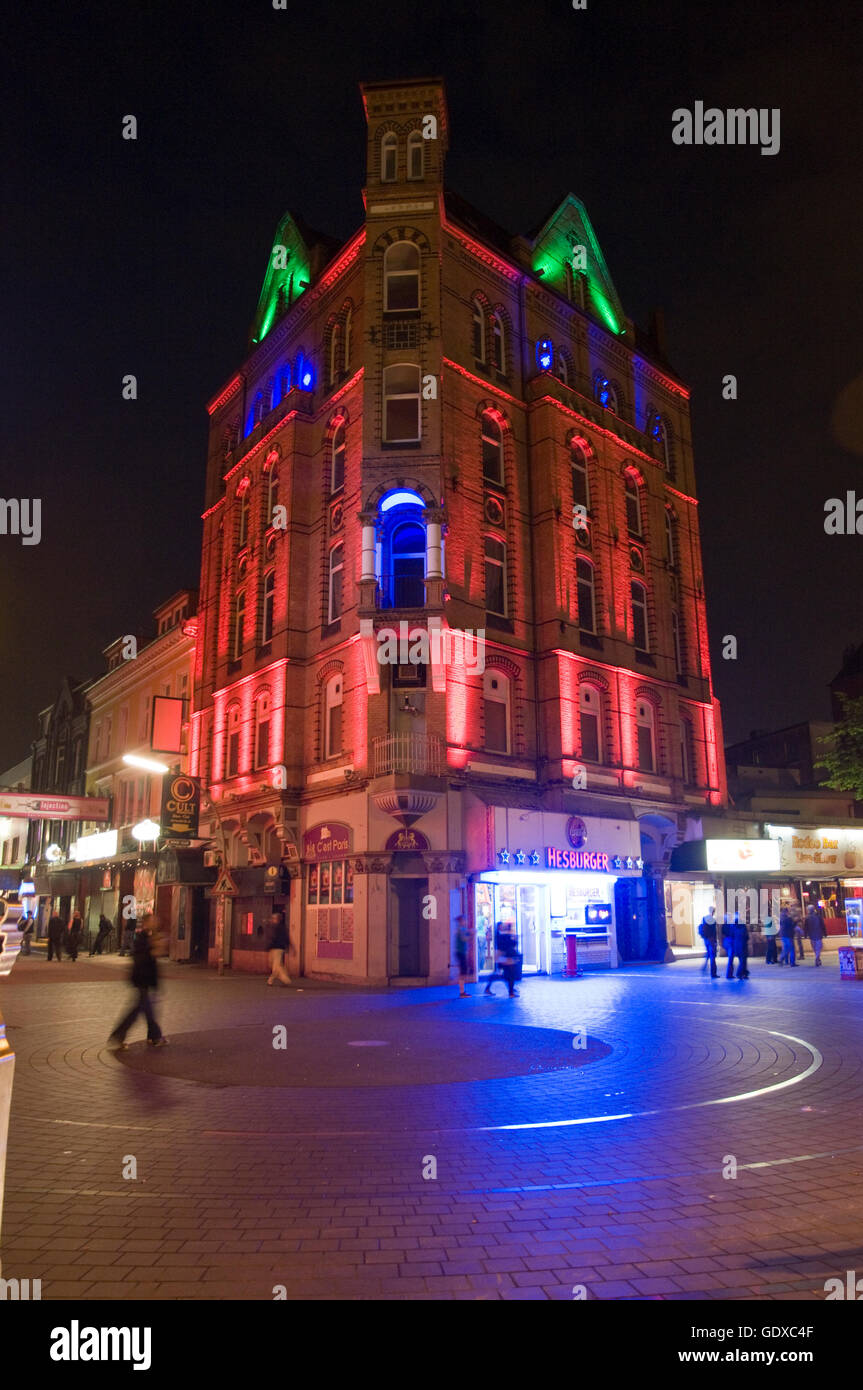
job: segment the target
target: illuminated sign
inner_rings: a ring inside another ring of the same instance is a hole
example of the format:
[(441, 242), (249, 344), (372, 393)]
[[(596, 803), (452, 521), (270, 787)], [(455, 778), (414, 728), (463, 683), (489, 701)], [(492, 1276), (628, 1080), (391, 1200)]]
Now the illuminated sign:
[(595, 925), (599, 924), (606, 925), (612, 922), (612, 908), (610, 903), (587, 903), (585, 909), (585, 920), (587, 925)]
[(72, 844), (69, 851), (69, 857), (76, 862), (81, 862), (113, 856), (117, 851), (117, 843), (118, 833), (115, 829), (81, 837)]
[(547, 846), (545, 850), (546, 868), (581, 871), (610, 872), (609, 854), (599, 851), (573, 850), (563, 850)]
[(172, 839), (197, 838), (199, 825), (200, 795), (200, 780), (183, 773), (168, 773), (163, 778), (160, 817), (160, 829), (163, 837)]
[(110, 820), (109, 799), (78, 796), (44, 796), (33, 793), (1, 792), (0, 797), (0, 813), (30, 819), (45, 819), (61, 821), (77, 820), (97, 822)]
[(777, 840), (735, 840), (727, 839), (717, 840), (709, 839), (705, 841), (706, 851), (706, 870), (716, 872), (742, 872), (747, 871), (756, 873), (778, 871), (780, 867), (780, 848)]

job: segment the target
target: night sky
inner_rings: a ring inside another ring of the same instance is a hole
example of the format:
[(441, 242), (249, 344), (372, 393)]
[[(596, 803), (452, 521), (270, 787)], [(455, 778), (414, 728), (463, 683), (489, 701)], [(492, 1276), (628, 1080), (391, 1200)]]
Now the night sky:
[[(271, 0), (139, 5), (21, 6), (7, 18), (3, 245), (4, 389), (1, 495), (42, 498), (42, 544), (0, 535), (1, 770), (28, 754), (38, 710), (53, 701), (62, 675), (97, 676), (108, 641), (146, 625), (152, 608), (178, 588), (197, 584), (208, 399), (241, 363), (276, 224), (287, 208), (334, 237), (346, 238), (362, 220), (365, 131), (359, 81), (442, 74), (452, 119), (447, 184), (512, 232), (529, 232), (569, 190), (584, 200), (627, 314), (644, 326), (654, 305), (666, 313), (670, 361), (693, 390), (692, 413), (714, 675), (729, 742), (751, 730), (829, 715), (827, 688), (847, 645), (863, 640), (859, 584), (863, 537), (824, 534), (824, 502), (863, 486), (863, 306), (861, 97), (863, 20), (809, 0), (653, 3), (640, 0), (591, 0), (578, 12), (568, 0), (466, 4), (315, 4), (274, 11)], [(677, 147), (671, 142), (672, 110), (706, 106), (781, 108), (781, 150), (772, 158), (751, 147)], [(738, 637), (738, 661), (720, 659), (724, 634)], [(739, 400), (722, 401), (721, 379), (737, 375)], [(120, 397), (125, 373), (138, 377), (138, 401)], [(138, 117), (138, 141), (121, 139), (122, 117)]]

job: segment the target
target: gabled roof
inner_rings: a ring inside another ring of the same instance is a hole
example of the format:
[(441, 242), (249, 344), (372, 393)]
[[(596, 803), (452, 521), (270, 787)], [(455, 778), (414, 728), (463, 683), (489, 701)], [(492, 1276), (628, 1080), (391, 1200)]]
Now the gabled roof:
[(250, 335), (252, 344), (260, 342), (271, 330), (283, 309), (289, 307), (310, 285), (314, 271), (329, 259), (342, 243), (331, 237), (314, 229), (291, 212), (286, 212), (277, 227)]

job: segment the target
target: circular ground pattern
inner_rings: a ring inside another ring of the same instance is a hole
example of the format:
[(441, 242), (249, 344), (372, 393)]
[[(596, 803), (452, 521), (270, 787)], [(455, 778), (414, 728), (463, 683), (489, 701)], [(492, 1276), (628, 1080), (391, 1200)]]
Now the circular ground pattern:
[(435, 1085), (534, 1075), (576, 1068), (609, 1056), (613, 1048), (596, 1038), (586, 1038), (586, 1047), (573, 1047), (573, 1035), (563, 1030), (463, 1020), (457, 1026), (428, 1016), (428, 1009), (406, 1009), (377, 1018), (366, 1036), (354, 1018), (253, 1025), (175, 1035), (167, 1048), (151, 1048), (144, 1042), (134, 1043), (118, 1057), (127, 1067), (150, 1074), (218, 1086), (312, 1087), (321, 1088)]

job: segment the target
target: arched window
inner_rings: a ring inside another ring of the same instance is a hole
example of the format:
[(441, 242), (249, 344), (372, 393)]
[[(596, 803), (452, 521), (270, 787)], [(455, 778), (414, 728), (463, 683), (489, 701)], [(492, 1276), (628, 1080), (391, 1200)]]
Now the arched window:
[(563, 353), (559, 352), (555, 354), (555, 374), (562, 384), (568, 387), (570, 386), (569, 368), (566, 357)]
[(636, 703), (637, 762), (639, 770), (647, 772), (656, 772), (655, 712), (652, 703), (645, 699), (639, 699)]
[(678, 609), (672, 609), (671, 615), (672, 621), (672, 628), (673, 644), (675, 664), (675, 670), (678, 675), (682, 675), (684, 671), (683, 658), (683, 650), (680, 615)]
[(595, 574), (593, 565), (588, 559), (578, 558), (576, 565), (578, 613), (579, 628), (590, 633), (596, 633)]
[(280, 399), (284, 399), (288, 394), (291, 388), (292, 376), (291, 365), (289, 361), (283, 365), (280, 371), (279, 379), (280, 383)]
[(236, 594), (234, 606), (232, 640), (232, 660), (239, 660), (243, 649), (246, 600), (245, 590), (241, 590)]
[(488, 669), (484, 672), (483, 681), (485, 745), (487, 751), (499, 752), (507, 754), (511, 752), (510, 681), (498, 670)]
[(261, 641), (263, 645), (272, 641), (274, 618), (275, 578), (275, 569), (269, 569), (264, 576), (262, 590), (262, 610)]
[(239, 771), (240, 747), (240, 708), (236, 703), (227, 710), (226, 738), (225, 776), (229, 778), (237, 776)]
[(506, 375), (506, 346), (505, 329), (503, 319), (498, 313), (494, 313), (491, 318), (492, 340), (492, 363), (496, 370), (502, 374)]
[(247, 545), (249, 538), (249, 527), (251, 500), (251, 487), (246, 483), (239, 493), (238, 530), (238, 548), (242, 549)]
[(271, 699), (269, 691), (263, 691), (258, 694), (255, 701), (255, 769), (269, 766), (270, 754)]
[(490, 411), (485, 411), (481, 418), (482, 470), (484, 480), (502, 486), (504, 478), (503, 434), (500, 423)]
[(270, 466), (267, 472), (267, 498), (266, 527), (272, 527), (274, 523), (274, 510), (278, 503), (279, 475), (278, 461), (274, 461)]
[(579, 688), (579, 715), (581, 756), (585, 761), (597, 763), (603, 760), (602, 718), (602, 704), (601, 695), (598, 688), (583, 682)]
[(400, 519), (395, 522), (389, 538), (389, 545), (392, 569), (392, 601), (395, 608), (410, 608), (423, 607), (425, 600), (426, 531), (421, 521), (410, 518), (408, 513), (408, 519)]
[(572, 502), (589, 510), (590, 504), (590, 496), (588, 466), (589, 451), (583, 442), (579, 440), (573, 440), (570, 446), (572, 490)]
[(645, 586), (637, 581), (632, 581), (631, 586), (631, 598), (634, 644), (637, 650), (648, 653), (650, 644), (648, 617), (647, 592)]
[(337, 322), (331, 326), (329, 348), (329, 384), (333, 385), (338, 381), (341, 374), (341, 360), (342, 338), (341, 327)]
[(625, 479), (625, 499), (627, 527), (630, 535), (641, 537), (643, 533), (642, 515), (640, 489), (638, 481), (632, 473), (627, 473)]
[(342, 721), (343, 701), (343, 675), (339, 673), (330, 677), (326, 683), (324, 693), (324, 715), (323, 728), (324, 758), (329, 759), (341, 754), (343, 750)]
[(397, 135), (393, 132), (387, 132), (383, 137), (381, 143), (381, 182), (394, 182), (397, 178)]
[(486, 608), (488, 612), (505, 617), (507, 616), (506, 545), (495, 537), (486, 537), (484, 543)]
[(401, 312), (420, 309), (420, 259), (418, 247), (411, 241), (397, 241), (388, 247), (384, 257), (384, 310)]
[(333, 623), (341, 617), (343, 609), (343, 580), (344, 558), (344, 545), (339, 543), (329, 551), (328, 606), (328, 622)]
[(424, 139), (421, 131), (414, 131), (409, 134), (407, 142), (407, 176), (409, 180), (421, 180), (424, 176)]
[(420, 368), (412, 364), (395, 364), (384, 369), (384, 405), (383, 438), (384, 442), (414, 443), (421, 439), (420, 391)]
[(344, 487), (345, 473), (346, 439), (344, 422), (342, 420), (336, 428), (332, 437), (331, 452), (331, 493), (335, 494)]
[(666, 423), (661, 415), (655, 413), (650, 423), (650, 433), (653, 440), (658, 444), (661, 457), (667, 472), (671, 473), (671, 459), (668, 429)]
[(349, 305), (346, 310), (344, 320), (344, 371), (349, 372), (352, 350), (352, 307)]
[(599, 404), (613, 413), (618, 415), (618, 406), (617, 393), (607, 377), (598, 373), (595, 379), (595, 398)]
[(480, 299), (474, 297), (472, 301), (473, 313), (473, 351), (476, 361), (483, 363), (486, 361), (486, 326), (485, 309)]

